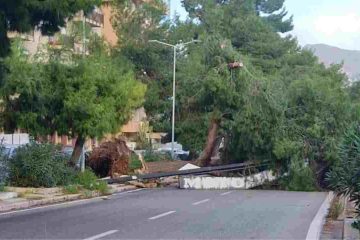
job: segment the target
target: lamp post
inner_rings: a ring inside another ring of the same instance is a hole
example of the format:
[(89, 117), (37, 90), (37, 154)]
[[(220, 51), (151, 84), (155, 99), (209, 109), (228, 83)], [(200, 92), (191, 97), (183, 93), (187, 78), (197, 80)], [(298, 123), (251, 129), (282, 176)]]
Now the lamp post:
[(172, 123), (171, 150), (171, 155), (173, 159), (174, 157), (174, 141), (175, 135), (174, 137), (175, 121), (175, 106), (176, 86), (176, 58), (177, 50), (182, 48), (187, 45), (193, 43), (202, 42), (199, 40), (193, 40), (185, 43), (181, 43), (175, 44), (175, 45), (156, 40), (149, 40), (150, 43), (156, 43), (160, 44), (173, 48), (173, 88), (172, 107)]

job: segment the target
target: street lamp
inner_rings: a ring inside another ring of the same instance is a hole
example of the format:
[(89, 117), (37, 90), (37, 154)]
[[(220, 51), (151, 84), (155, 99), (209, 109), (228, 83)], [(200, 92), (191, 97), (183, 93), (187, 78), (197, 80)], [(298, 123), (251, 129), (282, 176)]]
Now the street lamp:
[(176, 53), (177, 49), (180, 49), (189, 44), (193, 43), (202, 42), (199, 40), (194, 40), (184, 43), (179, 43), (174, 45), (156, 40), (149, 40), (150, 43), (156, 43), (160, 44), (173, 48), (173, 88), (172, 107), (172, 136), (171, 151), (171, 155), (173, 159), (174, 157), (174, 140), (175, 116), (175, 94), (176, 72)]

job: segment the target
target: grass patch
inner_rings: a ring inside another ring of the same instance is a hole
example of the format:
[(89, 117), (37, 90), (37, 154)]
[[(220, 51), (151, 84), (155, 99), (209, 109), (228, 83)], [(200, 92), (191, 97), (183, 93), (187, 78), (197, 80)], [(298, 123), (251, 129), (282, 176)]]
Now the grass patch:
[(84, 189), (92, 191), (97, 191), (102, 194), (109, 194), (109, 189), (106, 182), (103, 181), (99, 181), (97, 177), (91, 170), (87, 169), (84, 172), (80, 173), (76, 176), (75, 183), (82, 186)]
[(337, 220), (338, 218), (344, 210), (344, 206), (341, 201), (339, 197), (335, 197), (331, 204), (329, 211), (328, 217), (332, 219), (333, 220)]
[(78, 194), (80, 191), (80, 186), (75, 184), (73, 185), (68, 185), (63, 187), (63, 190), (64, 194)]

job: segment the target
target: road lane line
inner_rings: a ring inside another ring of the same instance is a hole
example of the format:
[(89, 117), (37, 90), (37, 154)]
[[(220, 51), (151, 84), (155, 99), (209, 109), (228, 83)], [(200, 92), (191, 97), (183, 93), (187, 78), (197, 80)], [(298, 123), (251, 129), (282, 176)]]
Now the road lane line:
[(224, 196), (232, 193), (234, 191), (227, 191), (229, 192), (222, 193), (219, 195)]
[(175, 213), (177, 211), (168, 211), (170, 212), (166, 212), (155, 216), (149, 218), (149, 220), (153, 220), (158, 219), (171, 214)]
[(115, 233), (119, 231), (117, 230), (111, 230), (106, 232), (90, 237), (83, 240), (94, 240), (99, 239), (101, 238)]
[(191, 204), (195, 206), (196, 205), (197, 205), (210, 201), (210, 199), (206, 199), (193, 203)]

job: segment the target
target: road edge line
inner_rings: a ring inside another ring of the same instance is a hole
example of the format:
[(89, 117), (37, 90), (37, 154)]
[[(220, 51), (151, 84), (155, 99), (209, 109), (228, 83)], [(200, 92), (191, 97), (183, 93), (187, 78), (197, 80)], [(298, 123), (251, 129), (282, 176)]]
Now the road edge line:
[(330, 208), (331, 201), (332, 201), (334, 197), (334, 193), (332, 192), (333, 191), (329, 192), (327, 196), (323, 202), (314, 218), (311, 223), (306, 237), (306, 240), (319, 240), (320, 238), (322, 229), (325, 222), (325, 219), (328, 213), (329, 208)]

